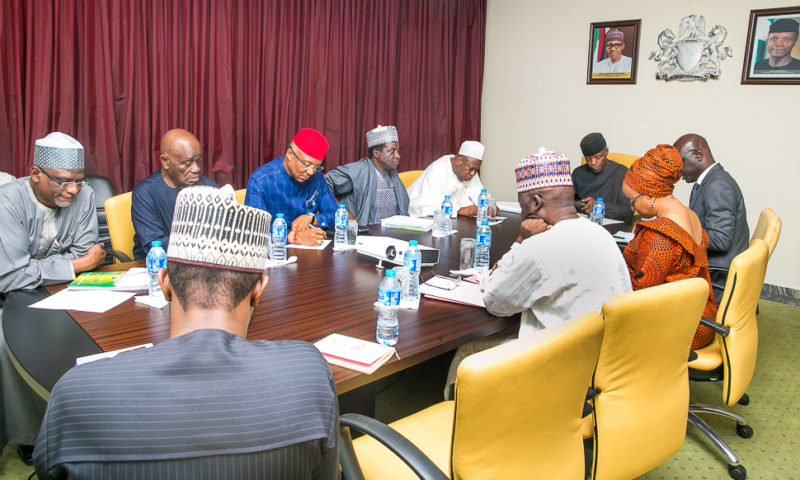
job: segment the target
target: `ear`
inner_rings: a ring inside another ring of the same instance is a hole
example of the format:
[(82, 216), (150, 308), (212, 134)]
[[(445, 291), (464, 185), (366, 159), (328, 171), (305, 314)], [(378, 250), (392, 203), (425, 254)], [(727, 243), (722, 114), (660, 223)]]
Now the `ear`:
[(166, 268), (163, 268), (159, 270), (157, 277), (158, 282), (163, 292), (165, 298), (168, 302), (172, 302), (173, 298), (173, 292)]
[(262, 275), (257, 282), (255, 287), (253, 291), (253, 294), (251, 298), (251, 307), (256, 307), (265, 288), (266, 288), (269, 278), (267, 275)]
[(35, 182), (39, 183), (39, 178), (40, 168), (36, 166), (32, 166), (30, 170), (30, 179)]
[(542, 197), (539, 193), (531, 193), (529, 199), (530, 197), (529, 206), (530, 204), (529, 212), (535, 212), (541, 209), (544, 204), (544, 201)]
[(168, 158), (165, 154), (161, 154), (159, 157), (161, 164), (162, 168), (167, 169), (169, 168), (169, 163)]

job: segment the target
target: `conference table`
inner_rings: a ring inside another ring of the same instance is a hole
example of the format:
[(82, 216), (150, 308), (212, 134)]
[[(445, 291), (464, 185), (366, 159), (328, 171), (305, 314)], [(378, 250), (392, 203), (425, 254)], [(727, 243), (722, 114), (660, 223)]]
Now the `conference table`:
[[(374, 341), (377, 315), (375, 307), (378, 286), (385, 272), (375, 265), (376, 261), (354, 250), (336, 251), (330, 245), (323, 250), (290, 249), (288, 254), (298, 256), (297, 263), (267, 269), (269, 282), (254, 313), (247, 335), (248, 340), (300, 340), (316, 342), (333, 332)], [(149, 343), (157, 344), (169, 338), (169, 307), (155, 309), (130, 299), (103, 313), (32, 309), (27, 306), (67, 287), (63, 284), (29, 291), (11, 292), (7, 297), (2, 320), (8, 351), (17, 369), (38, 394), (47, 400), (50, 391), (60, 377), (73, 366), (78, 357)], [(519, 323), (519, 315), (503, 318), (495, 317), (482, 308), (422, 298), (418, 310), (401, 310), (399, 314), (399, 340), (396, 346), (397, 355), (371, 375), (331, 365), (337, 391), (340, 395), (370, 384), (376, 380), (421, 363), (473, 340), (483, 338)], [(460, 217), (453, 223), (457, 233), (448, 237), (435, 238), (430, 234), (370, 226), (370, 234), (417, 241), (421, 244), (439, 249), (440, 257), (437, 266), (422, 268), (421, 282), (437, 274), (445, 275), (459, 267), (460, 238), (476, 236), (475, 218)], [(508, 219), (492, 227), (491, 263), (496, 262), (517, 238), (521, 219), (519, 215), (501, 212)], [(103, 266), (100, 270), (113, 271), (144, 265), (143, 261)], [(622, 229), (630, 230), (630, 225), (619, 224), (607, 228), (612, 232)]]

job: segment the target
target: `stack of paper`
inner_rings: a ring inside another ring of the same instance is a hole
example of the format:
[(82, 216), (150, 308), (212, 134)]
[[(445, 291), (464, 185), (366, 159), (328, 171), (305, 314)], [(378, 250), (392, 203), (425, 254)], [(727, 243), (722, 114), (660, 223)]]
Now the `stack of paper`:
[(516, 202), (497, 201), (497, 205), (499, 210), (507, 212), (520, 214), (522, 210), (520, 204)]
[(421, 218), (399, 215), (395, 215), (381, 220), (382, 227), (394, 228), (419, 232), (426, 232), (432, 229), (433, 225), (433, 218)]
[(68, 286), (68, 290), (100, 290), (131, 291), (148, 290), (148, 278), (146, 268), (131, 268), (126, 272), (118, 271), (96, 272), (88, 272), (82, 273), (72, 282)]
[(365, 340), (333, 333), (314, 344), (320, 351), (328, 363), (368, 374), (372, 373), (392, 357), (395, 352), (394, 348)]

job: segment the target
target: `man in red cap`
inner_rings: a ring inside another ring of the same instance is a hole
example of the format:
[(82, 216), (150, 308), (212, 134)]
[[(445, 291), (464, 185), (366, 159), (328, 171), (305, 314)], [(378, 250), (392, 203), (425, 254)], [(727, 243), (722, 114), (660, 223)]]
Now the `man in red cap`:
[(327, 140), (319, 131), (309, 128), (302, 128), (292, 139), (284, 155), (273, 160), (255, 170), (249, 179), (245, 201), (245, 205), (267, 210), (274, 218), (279, 212), (292, 222), (288, 238), (290, 243), (306, 245), (318, 245), (322, 243), (325, 234), (321, 228), (332, 228), (334, 224), (334, 215), (338, 205), (321, 172), (323, 160), (329, 147)]

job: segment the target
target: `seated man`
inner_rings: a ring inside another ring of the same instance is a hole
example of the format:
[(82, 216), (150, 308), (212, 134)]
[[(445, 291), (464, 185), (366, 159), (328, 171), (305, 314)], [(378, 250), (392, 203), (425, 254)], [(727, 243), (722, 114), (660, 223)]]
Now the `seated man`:
[[(6, 293), (21, 289), (30, 290), (40, 286), (72, 281), (77, 274), (91, 270), (102, 264), (106, 255), (102, 244), (97, 243), (98, 230), (94, 193), (84, 180), (84, 150), (79, 142), (66, 134), (54, 132), (41, 139), (36, 139), (30, 176), (17, 179), (0, 187), (0, 223), (2, 227), (0, 238), (0, 314)], [(24, 462), (30, 462), (30, 454), (44, 411), (45, 403), (20, 377), (9, 359), (4, 340), (0, 335), (0, 373), (2, 381), (2, 401), (0, 415), (4, 416), (5, 424), (0, 434), (0, 447), (9, 441), (23, 446), (17, 449)]]
[(195, 185), (217, 186), (215, 182), (202, 174), (203, 168), (202, 163), (203, 155), (201, 143), (192, 133), (182, 129), (169, 130), (161, 139), (160, 154), (161, 169), (138, 183), (132, 191), (131, 218), (135, 229), (133, 254), (135, 259), (145, 259), (153, 240), (160, 240), (165, 250), (168, 245), (176, 198), (179, 191), (184, 188)]
[(473, 342), (460, 347), (451, 365), (446, 393), (454, 380), (458, 362), (468, 355), (515, 337), (521, 337), (593, 311), (600, 311), (604, 302), (613, 296), (633, 291), (626, 263), (612, 236), (602, 227), (578, 216), (574, 207), (569, 161), (564, 154), (543, 151), (522, 160), (515, 169), (519, 203), (522, 208), (522, 222), (518, 239), (503, 256), (486, 280), (483, 297), (487, 309), (492, 315), (507, 316), (522, 313), (518, 334), (507, 330), (486, 339)]
[(420, 217), (433, 215), (434, 211), (440, 209), (445, 195), (450, 195), (454, 209), (454, 213), (467, 216), (476, 216), (478, 211), (477, 205), (478, 197), (483, 187), (478, 172), (481, 166), (485, 147), (477, 141), (464, 141), (461, 146), (458, 154), (443, 156), (431, 163), (409, 188), (408, 193), (410, 200), (409, 211), (410, 215)]
[(302, 128), (292, 139), (284, 155), (273, 160), (255, 170), (251, 175), (248, 183), (245, 201), (246, 205), (268, 211), (274, 219), (278, 213), (282, 213), (288, 221), (292, 221), (288, 239), (290, 243), (305, 245), (322, 245), (325, 234), (322, 229), (313, 227), (333, 228), (335, 212), (338, 206), (321, 173), (323, 160), (329, 148), (328, 142), (319, 131), (309, 128)]
[(580, 146), (586, 163), (576, 168), (571, 175), (575, 191), (575, 199), (586, 203), (582, 210), (586, 214), (590, 214), (598, 196), (602, 197), (605, 205), (605, 217), (629, 222), (633, 216), (628, 202), (622, 193), (622, 184), (628, 169), (624, 166), (608, 159), (608, 149), (604, 137), (599, 133), (592, 133), (585, 136), (581, 141)]
[[(166, 268), (159, 271), (159, 282), (170, 304), (170, 338), (151, 348), (137, 350), (73, 368), (54, 386), (35, 450), (36, 472), (40, 480), (60, 478), (104, 479), (109, 478), (229, 478), (279, 478), (284, 479), (338, 478), (337, 399), (330, 368), (314, 345), (298, 341), (245, 341), (250, 318), (269, 279), (263, 273), (267, 250), (268, 214), (236, 203), (232, 188), (193, 187), (182, 190), (177, 199)], [(242, 225), (242, 229), (225, 229), (229, 225)]]
[(394, 126), (378, 126), (366, 133), (368, 156), (357, 161), (337, 167), (326, 174), (324, 178), (336, 197), (356, 218), (359, 225), (379, 224), (381, 219), (397, 215), (408, 215), (409, 198), (405, 188), (397, 173), (397, 169), (400, 159), (398, 134)]

